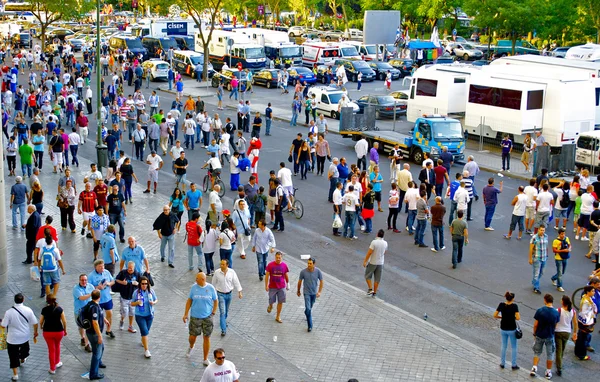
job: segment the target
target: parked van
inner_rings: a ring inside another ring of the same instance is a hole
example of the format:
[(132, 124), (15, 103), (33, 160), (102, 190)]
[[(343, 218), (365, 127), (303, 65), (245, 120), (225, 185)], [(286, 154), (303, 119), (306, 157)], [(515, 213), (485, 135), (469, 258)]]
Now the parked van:
[(600, 61), (600, 44), (595, 44), (589, 43), (587, 44), (573, 47), (568, 50), (565, 56), (566, 60), (573, 60), (596, 61)]
[(595, 130), (580, 134), (577, 142), (575, 160), (577, 166), (580, 167), (589, 167), (588, 168), (600, 166), (600, 130)]
[[(174, 69), (180, 73), (184, 73), (191, 76), (193, 78), (197, 78), (196, 73), (194, 69), (198, 63), (203, 63), (205, 59), (203, 54), (194, 51), (188, 50), (176, 50), (174, 52), (172, 65)], [(209, 61), (207, 71), (208, 69), (208, 77), (211, 78), (215, 72), (213, 66)]]
[(302, 60), (303, 65), (307, 67), (312, 68), (315, 64), (331, 66), (336, 59), (340, 58), (339, 45), (340, 44), (327, 42), (306, 42), (301, 46), (304, 48)]
[(134, 37), (120, 36), (114, 36), (109, 39), (109, 47), (111, 54), (118, 51), (123, 52), (127, 49), (130, 53), (130, 56), (142, 54), (146, 59), (148, 53), (146, 48), (142, 44), (139, 38)]
[(159, 58), (160, 56), (158, 53), (159, 49), (164, 52), (167, 52), (171, 47), (175, 50), (179, 49), (177, 42), (174, 38), (158, 37), (149, 37), (147, 36), (142, 39), (142, 45), (147, 49), (149, 58)]

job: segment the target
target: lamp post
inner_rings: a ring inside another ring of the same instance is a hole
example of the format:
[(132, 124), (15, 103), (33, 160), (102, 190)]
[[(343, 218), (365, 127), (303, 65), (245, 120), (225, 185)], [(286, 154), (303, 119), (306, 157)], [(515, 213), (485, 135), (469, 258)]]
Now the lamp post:
[(107, 148), (102, 139), (102, 133), (101, 100), (102, 94), (101, 83), (102, 69), (100, 65), (100, 55), (101, 51), (100, 46), (100, 0), (96, 0), (96, 64), (96, 94), (96, 101), (97, 141), (96, 147), (97, 155), (97, 167), (101, 170), (103, 166), (107, 166), (108, 164)]
[[(5, 193), (8, 186), (5, 182), (4, 169), (4, 157), (3, 154), (0, 158), (0, 235), (0, 286), (6, 285), (8, 281), (8, 266), (7, 243), (7, 236), (5, 220), (6, 220), (5, 197)], [(3, 134), (0, 134), (0, 147), (4, 148), (5, 146), (3, 138)], [(4, 104), (0, 103), (0, 120), (2, 117), (3, 112), (2, 109)]]

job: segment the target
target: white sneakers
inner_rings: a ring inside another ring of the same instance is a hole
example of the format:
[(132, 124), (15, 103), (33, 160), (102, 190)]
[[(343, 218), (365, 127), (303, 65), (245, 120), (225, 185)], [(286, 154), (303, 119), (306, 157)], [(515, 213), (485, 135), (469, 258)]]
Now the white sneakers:
[(146, 358), (151, 358), (151, 354), (149, 350), (145, 350), (144, 355)]
[(206, 360), (203, 360), (203, 364), (204, 366), (208, 366), (212, 363), (207, 359), (204, 359)]
[(193, 346), (192, 348), (188, 348), (187, 352), (186, 353), (186, 357), (189, 358), (190, 358), (191, 355), (194, 349)]

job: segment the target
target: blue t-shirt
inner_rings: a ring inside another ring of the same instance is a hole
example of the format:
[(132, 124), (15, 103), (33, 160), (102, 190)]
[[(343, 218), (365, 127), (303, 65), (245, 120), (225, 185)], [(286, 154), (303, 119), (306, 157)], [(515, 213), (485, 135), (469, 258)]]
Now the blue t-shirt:
[(114, 234), (106, 232), (102, 235), (100, 241), (103, 258), (105, 264), (109, 264), (114, 263), (110, 255), (110, 250), (113, 249), (114, 251), (114, 255), (115, 265), (119, 261), (118, 252), (117, 248)]
[(450, 183), (450, 200), (453, 201), (454, 201), (454, 195), (456, 191), (460, 186), (460, 181), (455, 180)]
[(180, 198), (176, 198), (170, 197), (170, 202), (172, 203), (171, 208), (174, 213), (181, 212), (185, 211), (184, 210), (184, 205), (183, 203), (185, 199), (185, 195), (181, 195), (183, 196)]
[(339, 174), (339, 178), (344, 179), (344, 180), (348, 178), (349, 170), (349, 168), (348, 167), (343, 165), (341, 163), (337, 165), (337, 167)]
[(538, 309), (534, 315), (534, 319), (538, 321), (537, 329), (535, 335), (535, 336), (544, 339), (553, 338), (555, 334), (555, 325), (559, 322), (560, 316), (557, 309), (545, 306)]
[(493, 186), (487, 185), (489, 186), (484, 187), (482, 191), (482, 192), (484, 196), (485, 205), (488, 206), (494, 206), (498, 203), (498, 199), (497, 196), (500, 192), (500, 190)]
[(123, 250), (121, 256), (126, 265), (129, 261), (133, 261), (135, 264), (135, 271), (141, 274), (143, 273), (143, 261), (146, 257), (144, 249), (140, 245), (136, 245), (133, 249), (128, 246)]
[[(374, 171), (373, 173), (370, 174), (370, 179), (372, 183), (374, 179), (375, 180), (382, 181), (383, 179), (381, 173), (378, 173), (376, 178)], [(382, 183), (380, 182), (376, 182), (378, 183), (373, 183), (373, 191), (377, 192), (381, 192), (382, 188)]]
[[(103, 281), (107, 283), (113, 281), (114, 277), (110, 273), (106, 268), (100, 275), (96, 270), (92, 271), (88, 276), (88, 283), (96, 287), (101, 284)], [(111, 288), (107, 286), (100, 291), (101, 295), (99, 303), (103, 303), (107, 302), (112, 299), (110, 292)]]
[(91, 302), (91, 297), (85, 300), (80, 300), (79, 297), (86, 295), (91, 294), (95, 287), (88, 282), (84, 288), (78, 284), (73, 288), (74, 306), (74, 311), (77, 315), (82, 307), (83, 308), (90, 300)]
[(202, 193), (200, 190), (196, 189), (197, 190), (193, 192), (190, 190), (187, 191), (186, 196), (188, 200), (188, 205), (190, 209), (198, 209), (199, 207), (199, 203), (201, 196), (202, 198)]
[(212, 314), (214, 301), (218, 299), (216, 291), (212, 285), (207, 283), (204, 287), (199, 286), (198, 284), (194, 284), (191, 289), (188, 297), (192, 300), (192, 304), (190, 312), (190, 316), (196, 318), (207, 318)]
[(512, 147), (512, 141), (509, 139), (504, 139), (506, 140), (502, 140), (501, 144), (502, 148), (502, 153), (505, 154), (509, 153)]
[(46, 126), (47, 132), (48, 135), (50, 136), (56, 127), (57, 126), (55, 122), (48, 122)]
[(182, 81), (178, 81), (176, 84), (176, 88), (178, 92), (184, 91), (183, 90), (183, 83)]
[(142, 316), (146, 317), (154, 314), (154, 308), (149, 302), (150, 297), (154, 301), (158, 300), (153, 289), (150, 293), (147, 291), (142, 291), (141, 289), (137, 289), (134, 293), (132, 297), (132, 302), (143, 300), (143, 306), (136, 305), (135, 310), (135, 316)]
[(44, 147), (43, 145), (45, 141), (45, 137), (42, 135), (34, 135), (32, 139), (32, 143), (34, 144), (34, 151), (44, 151)]
[(111, 151), (115, 150), (117, 143), (117, 139), (114, 135), (110, 134), (108, 134), (105, 139), (105, 142), (109, 151)]
[(220, 147), (218, 144), (212, 145), (213, 144), (209, 145), (207, 149), (208, 153), (212, 153), (213, 152), (217, 154), (218, 157), (218, 154)]

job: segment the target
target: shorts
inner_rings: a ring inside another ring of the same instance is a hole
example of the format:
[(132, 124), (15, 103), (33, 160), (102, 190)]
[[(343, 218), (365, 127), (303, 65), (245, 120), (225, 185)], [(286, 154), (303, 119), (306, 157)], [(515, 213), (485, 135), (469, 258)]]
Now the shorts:
[(381, 191), (377, 191), (373, 192), (375, 193), (375, 201), (380, 202), (381, 202)]
[(588, 231), (589, 234), (588, 249), (590, 253), (595, 253), (597, 252), (593, 252), (594, 246), (595, 237), (598, 233), (599, 232)]
[(121, 295), (119, 298), (120, 302), (120, 311), (121, 317), (133, 317), (135, 313), (135, 307), (131, 307), (131, 300), (124, 299)]
[(544, 345), (546, 346), (546, 355), (548, 360), (554, 360), (555, 346), (554, 335), (549, 338), (543, 339), (536, 336), (535, 338), (535, 342), (532, 348), (535, 356), (539, 357), (542, 353)]
[(530, 206), (526, 207), (526, 213), (525, 217), (527, 220), (531, 220), (535, 219), (535, 207), (528, 207)]
[(44, 271), (43, 274), (43, 285), (46, 286), (53, 286), (51, 285), (60, 283), (60, 272), (58, 269), (55, 271)]
[(102, 309), (106, 310), (110, 310), (109, 311), (113, 309), (113, 301), (112, 299), (106, 302), (98, 304)]
[(369, 263), (366, 268), (365, 271), (365, 278), (366, 280), (370, 280), (374, 275), (374, 280), (377, 284), (378, 283), (380, 282), (382, 273), (383, 265), (377, 265), (371, 264)]
[(510, 231), (514, 231), (518, 224), (519, 230), (520, 232), (524, 231), (524, 216), (518, 216), (513, 214), (511, 218), (511, 220), (509, 228)]
[(212, 317), (211, 316), (204, 318), (200, 318), (190, 317), (189, 328), (189, 336), (198, 336), (203, 335), (206, 337), (210, 337), (212, 333), (213, 329), (213, 324)]
[(581, 214), (575, 213), (574, 213), (574, 220), (573, 218), (574, 223), (578, 224), (577, 223), (579, 219), (580, 215)]
[(549, 222), (550, 212), (539, 212), (539, 210), (536, 214), (535, 225), (535, 227), (540, 228), (543, 224), (543, 226), (547, 227)]
[(275, 207), (277, 204), (277, 199), (276, 197), (268, 196), (267, 199), (267, 210), (271, 211), (275, 209)]
[(555, 207), (554, 218), (558, 219), (561, 218), (567, 219), (568, 218), (567, 213), (567, 209), (556, 209)]
[(221, 173), (221, 169), (220, 168), (218, 169), (214, 169), (210, 170), (211, 173), (213, 177), (218, 177), (216, 176), (220, 177)]
[(135, 318), (136, 322), (138, 325), (141, 336), (144, 337), (148, 335), (153, 321), (153, 315), (143, 316), (136, 315)]
[(115, 273), (115, 263), (105, 263), (105, 268), (113, 277)]
[(158, 171), (156, 170), (149, 170), (148, 173), (148, 181), (156, 183), (158, 182)]
[(590, 215), (582, 214), (580, 214), (578, 221), (578, 226), (586, 229), (588, 228), (590, 219)]
[(186, 174), (182, 174), (180, 175), (176, 175), (176, 183), (185, 183), (186, 181)]
[(523, 152), (521, 156), (521, 161), (527, 163), (529, 163), (530, 156), (530, 152)]
[(55, 166), (59, 166), (63, 164), (63, 152), (53, 152), (52, 155), (53, 161), (53, 165)]
[(120, 121), (122, 122), (126, 122), (127, 120), (127, 118), (125, 117), (120, 117)]
[(93, 243), (93, 251), (96, 252), (100, 249), (100, 240), (97, 240), (97, 241)]
[(278, 289), (272, 288), (270, 288), (268, 293), (269, 295), (269, 305), (271, 305), (275, 303), (275, 302), (280, 303), (285, 303), (286, 301), (286, 292), (285, 288)]
[(282, 186), (284, 192), (286, 196), (294, 195), (292, 194), (294, 193), (293, 186)]
[[(92, 212), (82, 212), (83, 221), (86, 222), (88, 222), (91, 216), (92, 216)], [(100, 238), (97, 239), (100, 240)]]

